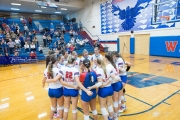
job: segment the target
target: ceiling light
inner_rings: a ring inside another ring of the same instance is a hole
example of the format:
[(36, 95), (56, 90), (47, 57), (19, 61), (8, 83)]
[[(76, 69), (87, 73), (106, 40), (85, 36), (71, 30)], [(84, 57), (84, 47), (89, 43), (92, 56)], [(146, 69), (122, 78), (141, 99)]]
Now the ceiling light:
[(11, 8), (11, 10), (20, 10), (17, 8)]
[(48, 7), (41, 6), (41, 8), (46, 8)]
[(42, 12), (42, 10), (35, 10), (35, 12)]
[(65, 8), (61, 8), (61, 10), (68, 10)]
[(11, 5), (15, 5), (20, 6), (22, 5), (18, 3), (11, 3)]
[(54, 12), (57, 13), (62, 13), (60, 12)]
[(10, 13), (13, 14), (20, 14), (18, 13)]

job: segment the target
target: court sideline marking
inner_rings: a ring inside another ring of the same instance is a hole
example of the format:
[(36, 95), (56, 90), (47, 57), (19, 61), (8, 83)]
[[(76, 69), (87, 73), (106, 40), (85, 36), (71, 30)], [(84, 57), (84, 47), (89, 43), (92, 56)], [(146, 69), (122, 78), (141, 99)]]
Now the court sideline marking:
[[(147, 112), (148, 112), (153, 109), (160, 105), (160, 104), (164, 103), (169, 105), (171, 104), (164, 102), (169, 99), (180, 92), (180, 90), (177, 90), (177, 91), (173, 93), (158, 103), (156, 105), (152, 105), (141, 100), (139, 100), (139, 99), (126, 94), (127, 96), (132, 97), (132, 98), (137, 100), (141, 102), (150, 106), (152, 107), (148, 109), (140, 112), (129, 114), (123, 114), (120, 116), (132, 116), (140, 114)], [(82, 108), (81, 108), (77, 106), (77, 109), (82, 113), (83, 113)], [(99, 114), (97, 115), (103, 115), (101, 114), (97, 113)], [(92, 116), (91, 119), (93, 119)]]

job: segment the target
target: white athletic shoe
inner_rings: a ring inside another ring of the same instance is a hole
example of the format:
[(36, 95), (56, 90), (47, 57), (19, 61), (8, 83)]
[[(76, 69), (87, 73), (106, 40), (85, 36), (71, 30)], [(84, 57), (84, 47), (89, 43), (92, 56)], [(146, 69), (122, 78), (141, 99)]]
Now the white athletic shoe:
[(127, 106), (123, 107), (121, 106), (120, 110), (118, 111), (122, 113), (126, 111), (127, 108), (125, 107)]

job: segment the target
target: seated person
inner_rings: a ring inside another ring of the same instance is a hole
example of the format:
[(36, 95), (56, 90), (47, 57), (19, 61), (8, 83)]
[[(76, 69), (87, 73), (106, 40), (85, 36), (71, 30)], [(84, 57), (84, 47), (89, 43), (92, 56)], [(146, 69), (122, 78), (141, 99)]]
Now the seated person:
[(32, 51), (31, 50), (30, 57), (32, 59), (36, 59), (36, 53)]
[(17, 37), (15, 40), (16, 47), (21, 48), (21, 42), (19, 38)]
[(32, 42), (30, 45), (31, 51), (36, 51), (36, 48), (34, 43)]
[(25, 42), (24, 48), (26, 52), (30, 52), (29, 51), (30, 46), (29, 46), (28, 42)]
[(38, 49), (39, 53), (43, 54), (43, 47), (40, 45)]

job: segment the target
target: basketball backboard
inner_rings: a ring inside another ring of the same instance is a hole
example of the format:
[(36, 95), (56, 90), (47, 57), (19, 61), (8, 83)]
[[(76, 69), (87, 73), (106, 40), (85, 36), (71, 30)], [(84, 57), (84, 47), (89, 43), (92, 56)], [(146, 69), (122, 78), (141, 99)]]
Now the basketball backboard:
[(159, 24), (164, 24), (165, 22), (167, 23), (180, 22), (180, 0), (155, 0), (155, 2), (152, 7), (152, 13), (153, 11), (152, 18), (152, 25)]

